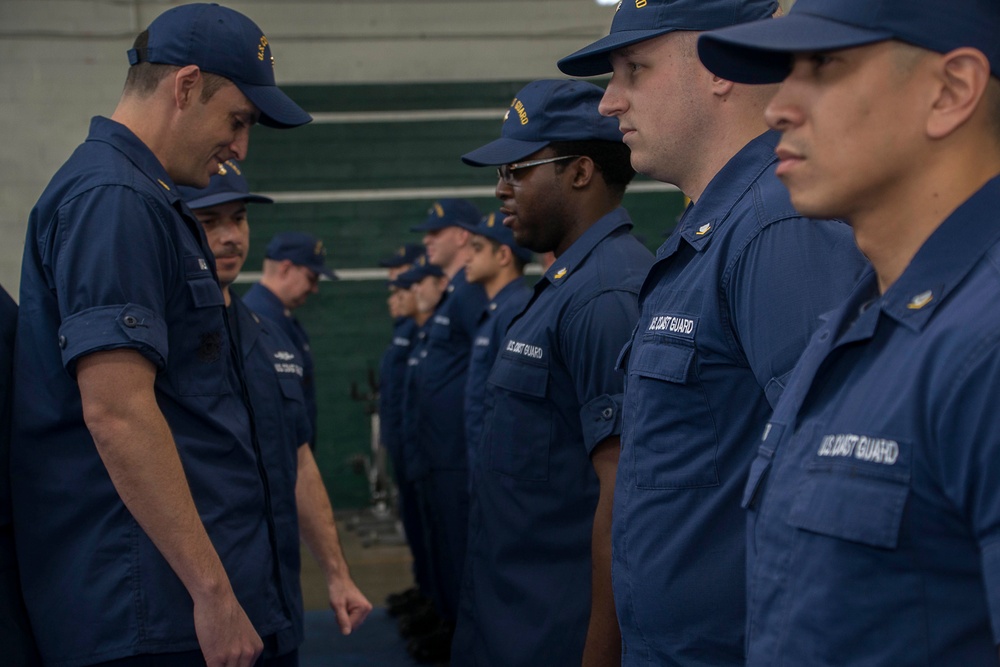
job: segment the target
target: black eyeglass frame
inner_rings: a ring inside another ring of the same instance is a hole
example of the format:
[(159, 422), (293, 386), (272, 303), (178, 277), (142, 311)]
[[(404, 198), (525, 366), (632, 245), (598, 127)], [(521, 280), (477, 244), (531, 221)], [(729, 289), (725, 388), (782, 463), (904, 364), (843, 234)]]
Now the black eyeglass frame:
[(497, 175), (500, 180), (509, 185), (514, 184), (514, 177), (513, 172), (518, 170), (569, 159), (575, 159), (585, 156), (579, 155), (567, 155), (523, 162), (506, 164), (497, 167)]

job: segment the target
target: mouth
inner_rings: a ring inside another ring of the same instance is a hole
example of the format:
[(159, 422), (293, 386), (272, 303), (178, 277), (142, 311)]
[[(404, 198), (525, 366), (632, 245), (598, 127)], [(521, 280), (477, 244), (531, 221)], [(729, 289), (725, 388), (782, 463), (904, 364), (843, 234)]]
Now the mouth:
[(636, 130), (633, 128), (622, 126), (620, 126), (619, 130), (623, 136), (623, 142), (626, 142), (626, 140), (635, 134)]
[(805, 161), (804, 155), (780, 144), (775, 150), (775, 155), (779, 158), (779, 163), (777, 167), (776, 173), (779, 177), (793, 170)]
[(502, 223), (505, 227), (511, 228), (516, 217), (516, 213), (510, 209), (506, 207), (502, 207), (498, 210), (505, 216)]

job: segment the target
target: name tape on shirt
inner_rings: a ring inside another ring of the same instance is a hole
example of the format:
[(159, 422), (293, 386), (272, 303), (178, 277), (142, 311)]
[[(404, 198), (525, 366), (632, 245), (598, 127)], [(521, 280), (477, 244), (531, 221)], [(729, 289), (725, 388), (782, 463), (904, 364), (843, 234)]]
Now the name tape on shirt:
[(886, 465), (893, 465), (897, 462), (899, 455), (899, 446), (897, 442), (890, 439), (852, 434), (835, 434), (822, 437), (817, 456), (849, 458)]
[(490, 337), (478, 336), (474, 342), (474, 346), (481, 347), (489, 346), (490, 342)]
[(403, 347), (408, 347), (411, 345), (411, 341), (404, 337), (394, 337), (392, 341), (393, 345)]
[(443, 326), (450, 326), (450, 318), (446, 316), (440, 315), (435, 315), (433, 319), (434, 323)]
[(663, 332), (690, 339), (694, 339), (697, 326), (697, 321), (693, 318), (682, 316), (669, 314), (653, 315), (647, 330), (653, 332)]
[(506, 351), (525, 356), (534, 359), (543, 359), (544, 355), (544, 348), (513, 340), (507, 342)]

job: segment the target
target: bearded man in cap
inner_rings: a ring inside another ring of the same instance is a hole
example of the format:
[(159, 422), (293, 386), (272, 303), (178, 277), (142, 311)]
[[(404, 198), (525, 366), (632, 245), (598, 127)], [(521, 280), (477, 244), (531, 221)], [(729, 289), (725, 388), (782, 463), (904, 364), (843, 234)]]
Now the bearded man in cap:
[(880, 2), (800, 0), (783, 20), (703, 35), (698, 47), (703, 62), (718, 75), (749, 83), (784, 82), (766, 109), (766, 121), (780, 133), (778, 174), (803, 214), (845, 217), (873, 268), (846, 302), (826, 317), (807, 347), (765, 431), (744, 496), (750, 519), (748, 665), (997, 665), (1000, 640), (1000, 434), (996, 398), (1000, 383), (1000, 284), (998, 280), (1000, 183), (1000, 4), (977, 1), (884, 0)]
[(612, 527), (614, 607), (602, 611), (606, 623), (618, 621), (622, 634), (621, 659), (627, 665), (735, 666), (744, 664), (745, 588), (745, 516), (739, 504), (755, 447), (791, 370), (818, 323), (817, 317), (846, 298), (866, 264), (843, 222), (804, 219), (791, 207), (787, 192), (775, 175), (777, 134), (768, 132), (761, 113), (774, 88), (744, 86), (713, 75), (697, 60), (696, 41), (700, 31), (772, 16), (778, 8), (774, 0), (652, 0), (620, 3), (607, 36), (558, 62), (561, 70), (570, 75), (612, 74), (600, 111), (618, 121), (635, 169), (655, 179), (675, 184), (692, 201), (658, 254), (639, 295), (641, 318), (618, 364), (626, 375), (621, 452)]
[(453, 647), (453, 665), (513, 666), (601, 664), (609, 644), (616, 647), (617, 627), (594, 622), (590, 609), (610, 605), (610, 517), (620, 431), (621, 377), (613, 365), (637, 318), (636, 293), (653, 256), (629, 233), (632, 223), (620, 202), (634, 174), (616, 122), (597, 113), (602, 89), (580, 81), (546, 80), (531, 82), (516, 94), (501, 129), (501, 138), (463, 156), (467, 165), (496, 167), (500, 211), (517, 244), (536, 253), (553, 252), (557, 259), (535, 286), (530, 301), (505, 332), (485, 389), (484, 418), (470, 519), (470, 538), (458, 626)]
[(94, 118), (88, 139), (53, 178), (31, 213), (23, 263), (15, 367), (15, 396), (11, 469), (14, 524), (25, 600), (44, 663), (65, 665), (253, 665), (265, 644), (292, 624), (281, 581), (267, 479), (228, 325), (212, 254), (197, 220), (179, 198), (177, 185), (204, 187), (225, 159), (246, 157), (250, 127), (257, 121), (280, 129), (305, 124), (311, 117), (276, 87), (269, 41), (249, 18), (216, 4), (178, 5), (162, 14), (136, 39), (124, 92), (111, 118)]

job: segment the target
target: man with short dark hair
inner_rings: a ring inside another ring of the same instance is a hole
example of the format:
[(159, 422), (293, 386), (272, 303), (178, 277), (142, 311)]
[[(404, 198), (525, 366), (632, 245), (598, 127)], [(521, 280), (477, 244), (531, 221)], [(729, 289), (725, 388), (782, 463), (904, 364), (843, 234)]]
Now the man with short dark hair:
[(310, 448), (315, 451), (317, 440), (318, 414), (315, 383), (315, 367), (308, 334), (294, 315), (294, 310), (305, 304), (309, 295), (318, 293), (320, 277), (324, 276), (331, 280), (337, 279), (335, 273), (326, 266), (325, 260), (327, 252), (321, 240), (309, 233), (290, 231), (277, 233), (267, 245), (263, 265), (263, 274), (259, 282), (251, 287), (243, 297), (243, 302), (252, 310), (277, 324), (295, 345), (303, 365), (302, 379), (312, 433), (309, 442)]
[(465, 392), (464, 416), (467, 445), (470, 495), (475, 493), (476, 466), (480, 463), (478, 449), (482, 434), (484, 411), (483, 404), (488, 376), (499, 353), (500, 345), (513, 318), (521, 312), (533, 293), (524, 278), (524, 269), (532, 257), (531, 251), (517, 244), (510, 229), (503, 225), (504, 213), (495, 210), (482, 219), (478, 225), (468, 225), (464, 228), (473, 234), (469, 242), (471, 251), (465, 265), (466, 279), (471, 283), (482, 285), (489, 301), (481, 314), (473, 340)]
[(580, 81), (533, 81), (517, 93), (501, 129), (501, 138), (463, 156), (468, 165), (498, 167), (497, 196), (502, 202), (501, 213), (517, 244), (538, 253), (554, 252), (556, 261), (536, 285), (529, 303), (507, 329), (486, 386), (484, 420), (470, 521), (468, 557), (452, 664), (507, 667), (521, 665), (579, 666), (584, 656), (608, 641), (606, 634), (587, 632), (592, 603), (610, 595), (610, 507), (620, 430), (621, 377), (613, 363), (637, 318), (636, 294), (653, 257), (629, 232), (632, 221), (620, 206), (625, 187), (634, 174), (616, 122), (597, 113), (602, 89)]
[[(163, 76), (148, 88), (127, 87), (110, 119), (94, 118), (88, 139), (56, 174), (31, 213), (23, 263), (17, 339), (11, 475), (15, 533), (25, 599), (43, 661), (68, 667), (97, 664), (247, 666), (291, 623), (281, 580), (267, 479), (229, 329), (212, 255), (198, 222), (178, 196), (177, 185), (206, 186), (223, 161), (246, 155), (251, 124), (291, 127), (307, 123), (311, 117), (276, 87), (268, 39), (246, 16), (217, 5), (197, 4), (169, 8), (148, 26), (146, 43), (128, 52), (131, 65), (162, 65)], [(225, 79), (213, 95), (206, 96), (206, 71)]]
[(181, 195), (203, 226), (208, 244), (213, 253), (233, 336), (240, 350), (261, 456), (268, 473), (282, 581), (293, 623), (264, 654), (265, 658), (281, 657), (290, 665), (297, 664), (297, 650), (304, 637), (299, 538), (308, 547), (324, 575), (328, 601), (343, 634), (349, 634), (363, 622), (372, 606), (352, 581), (340, 544), (332, 507), (312, 451), (308, 446), (310, 429), (301, 379), (303, 368), (291, 340), (272, 322), (254, 314), (231, 289), (242, 268), (249, 249), (248, 203), (272, 203), (271, 198), (251, 193), (237, 161), (227, 159), (206, 189), (180, 187)]
[[(558, 62), (563, 73), (582, 76), (612, 73), (600, 112), (617, 120), (637, 171), (677, 186), (692, 201), (658, 254), (639, 296), (641, 316), (618, 365), (626, 373), (621, 456), (615, 493), (612, 536), (614, 604), (594, 612), (601, 623), (621, 627), (621, 661), (628, 665), (669, 664), (710, 667), (739, 666), (744, 662), (745, 588), (744, 516), (739, 503), (756, 441), (820, 315), (846, 297), (866, 265), (842, 222), (804, 219), (795, 212), (774, 172), (776, 133), (768, 133), (761, 113), (774, 88), (745, 86), (711, 75), (697, 58), (696, 43), (699, 31), (772, 16), (778, 8), (774, 0), (646, 0), (622, 2), (607, 36)], [(613, 665), (619, 658), (608, 654), (601, 664)]]
[(698, 45), (702, 61), (716, 74), (749, 83), (783, 82), (765, 111), (768, 123), (780, 132), (778, 174), (802, 214), (845, 217), (873, 268), (846, 302), (825, 317), (801, 358), (762, 437), (743, 498), (750, 515), (748, 665), (997, 665), (1000, 640), (1000, 420), (995, 401), (1000, 389), (1000, 224), (1000, 141), (996, 103), (1000, 89), (1000, 3), (975, 1), (885, 0), (881, 2), (799, 0), (785, 19), (703, 35)]

